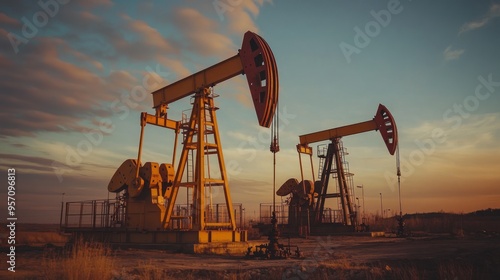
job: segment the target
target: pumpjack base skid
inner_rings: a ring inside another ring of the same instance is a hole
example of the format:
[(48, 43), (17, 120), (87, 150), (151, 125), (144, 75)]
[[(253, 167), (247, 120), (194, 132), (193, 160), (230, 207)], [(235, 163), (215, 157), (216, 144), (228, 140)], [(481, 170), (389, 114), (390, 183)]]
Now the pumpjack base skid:
[(136, 231), (122, 230), (100, 229), (72, 229), (68, 228), (63, 231), (73, 234), (73, 239), (83, 239), (84, 241), (101, 242), (108, 244), (114, 247), (132, 247), (144, 249), (162, 249), (177, 252), (199, 254), (234, 254), (243, 255), (249, 246), (256, 245), (248, 241), (248, 234), (246, 230), (237, 231), (227, 230), (191, 231)]

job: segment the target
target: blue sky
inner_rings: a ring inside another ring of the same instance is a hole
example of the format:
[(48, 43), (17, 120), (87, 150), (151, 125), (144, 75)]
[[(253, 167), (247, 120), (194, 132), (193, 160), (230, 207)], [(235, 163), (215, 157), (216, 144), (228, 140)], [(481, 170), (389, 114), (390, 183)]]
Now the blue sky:
[[(14, 167), (17, 171), (18, 216), (27, 222), (57, 222), (62, 192), (67, 201), (107, 198), (107, 182), (123, 160), (136, 157), (139, 135), (139, 115), (142, 110), (153, 114), (151, 91), (238, 53), (245, 30), (259, 33), (268, 42), (276, 58), (280, 77), (281, 151), (277, 156), (277, 185), (291, 177), (300, 177), (296, 147), (298, 135), (372, 119), (379, 103), (386, 105), (395, 117), (398, 126), (403, 174), (403, 212), (450, 211), (457, 212), (500, 207), (500, 51), (500, 1), (266, 1), (262, 0), (218, 1), (140, 1), (134, 2), (41, 0), (45, 7), (32, 1), (9, 1), (0, 8), (0, 114), (4, 120), (0, 134), (0, 165), (3, 170)], [(272, 155), (269, 151), (268, 131), (258, 126), (245, 78), (240, 76), (216, 86), (219, 125), (226, 162), (232, 164), (229, 173), (233, 202), (243, 202), (249, 214), (258, 209), (258, 203), (272, 201)], [(343, 138), (355, 184), (365, 186), (366, 211), (374, 213), (379, 209), (379, 193), (383, 193), (385, 208), (397, 208), (397, 192), (394, 188), (395, 158), (389, 155), (378, 132), (370, 132)], [(172, 154), (173, 134), (147, 126), (144, 161), (169, 162)], [(172, 103), (169, 110), (171, 118), (180, 119), (182, 112), (191, 108), (188, 99)], [(5, 205), (0, 205), (1, 215), (6, 215)]]

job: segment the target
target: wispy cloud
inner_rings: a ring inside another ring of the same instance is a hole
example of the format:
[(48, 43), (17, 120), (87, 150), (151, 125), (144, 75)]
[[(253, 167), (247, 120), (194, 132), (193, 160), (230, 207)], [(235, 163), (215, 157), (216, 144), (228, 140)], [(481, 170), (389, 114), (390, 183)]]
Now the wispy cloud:
[(133, 41), (141, 44), (141, 51), (148, 53), (172, 53), (175, 49), (169, 41), (155, 28), (149, 25), (144, 21), (131, 18), (129, 15), (124, 14), (122, 17), (125, 21), (127, 25), (126, 27), (131, 33), (135, 37), (136, 37)]
[[(40, 132), (83, 131), (90, 128), (82, 124), (83, 120), (88, 120), (90, 116), (96, 116), (105, 117), (111, 114), (102, 110), (102, 102), (110, 102), (119, 97), (121, 93), (129, 91), (137, 82), (135, 78), (126, 71), (111, 71), (107, 73), (102, 73), (103, 66), (101, 62), (93, 59), (86, 54), (75, 50), (68, 43), (61, 39), (41, 37), (27, 47), (15, 57), (4, 56), (0, 61), (2, 79), (0, 86), (1, 93), (0, 98), (1, 109), (0, 116), (11, 120), (4, 124), (0, 137), (11, 136), (34, 136)], [(30, 75), (26, 75), (26, 68), (31, 70)]]
[(240, 5), (236, 5), (233, 10), (227, 13), (228, 21), (228, 26), (230, 30), (236, 34), (242, 34), (248, 30), (250, 30), (254, 32), (258, 32), (258, 28), (254, 20), (254, 18), (258, 16), (261, 7), (266, 2), (272, 3), (272, 1), (262, 0), (243, 0)]
[(217, 31), (219, 27), (216, 21), (205, 16), (200, 12), (192, 8), (180, 8), (176, 10), (174, 17), (174, 24), (180, 29), (185, 40), (185, 48), (196, 53), (206, 56), (216, 56), (225, 57), (236, 52), (236, 48), (231, 39)]
[(456, 129), (450, 127), (450, 123), (444, 120), (440, 120), (422, 123), (418, 126), (406, 129), (402, 131), (406, 139), (423, 139), (431, 137), (433, 128), (442, 128), (446, 133), (445, 142), (440, 145), (440, 150), (446, 150), (449, 154), (454, 155), (462, 151), (466, 150), (471, 153), (484, 149), (496, 149), (495, 143), (497, 143), (500, 131), (500, 113), (490, 113), (486, 114), (472, 114)]
[[(53, 164), (54, 160), (46, 158), (35, 156), (27, 156), (16, 154), (11, 154), (1, 153), (0, 156), (3, 160), (12, 164), (12, 162), (16, 162), (16, 168), (20, 168), (21, 165), (25, 169), (35, 170), (39, 171), (43, 171), (49, 173), (53, 171), (53, 168), (50, 166)], [(56, 162), (57, 164), (62, 165), (60, 162)], [(2, 162), (1, 165), (5, 165)], [(22, 164), (17, 163), (21, 162)]]
[(481, 28), (486, 25), (495, 18), (500, 17), (500, 4), (492, 4), (489, 9), (487, 13), (482, 17), (479, 19), (472, 21), (466, 23), (460, 28), (459, 33), (460, 34)]
[(459, 59), (463, 54), (466, 51), (463, 49), (459, 49), (453, 50), (450, 45), (443, 51), (444, 58), (446, 61)]
[(0, 23), (3, 25), (7, 25), (16, 26), (16, 27), (21, 25), (19, 21), (20, 20), (15, 19), (11, 17), (10, 17), (4, 13), (0, 12)]

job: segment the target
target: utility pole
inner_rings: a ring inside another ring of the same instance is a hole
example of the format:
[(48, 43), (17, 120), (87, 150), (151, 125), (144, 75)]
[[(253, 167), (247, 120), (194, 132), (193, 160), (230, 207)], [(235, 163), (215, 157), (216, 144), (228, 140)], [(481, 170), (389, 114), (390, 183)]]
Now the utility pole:
[(382, 195), (382, 194), (381, 192), (380, 195), (380, 209), (381, 213), (380, 211), (382, 218), (384, 218), (383, 211)]
[(361, 186), (357, 186), (357, 187), (362, 189), (362, 196), (363, 208), (363, 212), (362, 223), (365, 223), (365, 206), (364, 191), (364, 185), (359, 185)]
[(245, 229), (245, 208), (242, 208), (243, 223), (242, 228)]
[(64, 205), (64, 197), (65, 193), (63, 192), (61, 195), (61, 206), (60, 221), (60, 229), (62, 226), (63, 217)]
[(357, 205), (356, 214), (356, 220), (358, 224), (360, 224), (359, 221), (360, 220), (359, 217), (361, 216), (359, 212), (359, 208), (361, 207), (359, 202), (359, 198), (357, 197), (356, 197), (357, 204), (355, 205)]

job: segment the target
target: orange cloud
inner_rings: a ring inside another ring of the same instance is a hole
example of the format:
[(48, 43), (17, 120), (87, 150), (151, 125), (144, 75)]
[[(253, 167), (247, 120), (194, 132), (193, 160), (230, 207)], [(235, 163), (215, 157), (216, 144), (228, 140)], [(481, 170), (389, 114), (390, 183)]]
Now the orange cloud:
[(227, 37), (217, 32), (218, 24), (213, 20), (205, 16), (195, 9), (189, 8), (178, 8), (174, 14), (174, 24), (182, 31), (182, 35), (186, 40), (186, 48), (197, 53), (207, 56), (213, 56), (224, 57), (235, 53), (236, 48), (231, 40)]
[(129, 30), (138, 37), (138, 41), (142, 42), (148, 49), (143, 50), (147, 52), (149, 48), (153, 49), (158, 53), (171, 53), (174, 49), (170, 43), (166, 40), (164, 36), (159, 33), (158, 30), (152, 27), (143, 21), (134, 19), (127, 15), (122, 15), (122, 17), (127, 23)]

